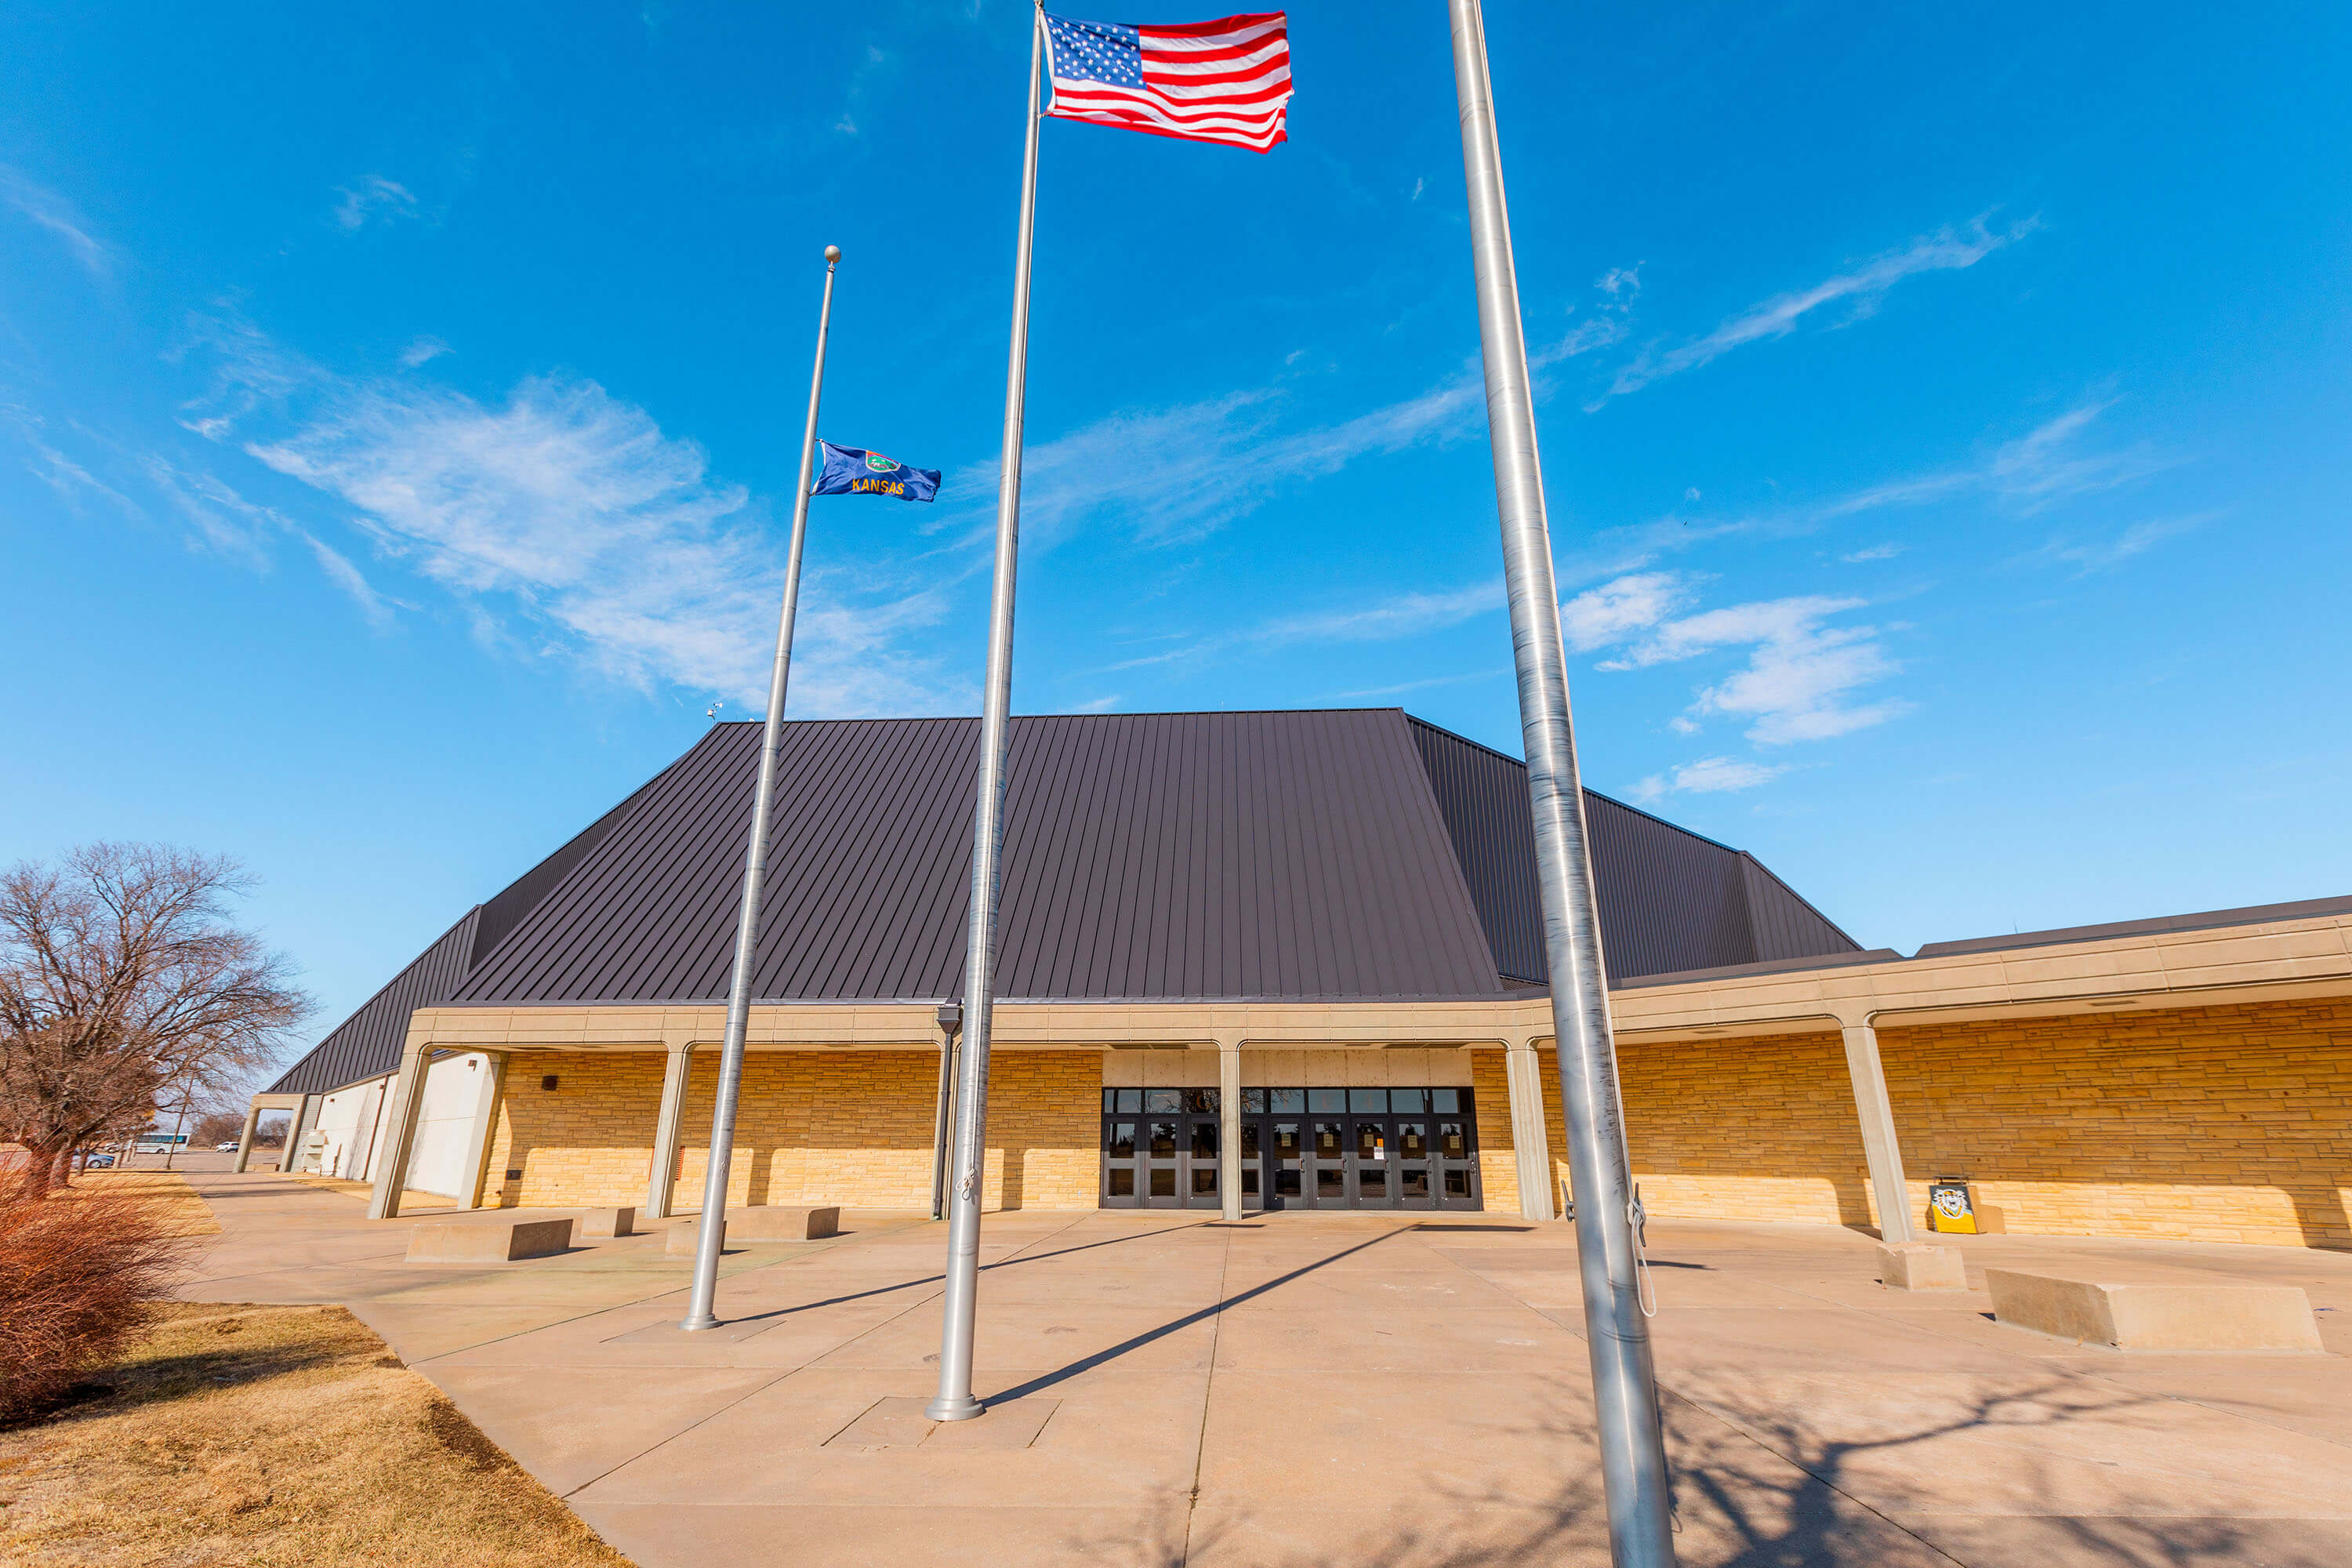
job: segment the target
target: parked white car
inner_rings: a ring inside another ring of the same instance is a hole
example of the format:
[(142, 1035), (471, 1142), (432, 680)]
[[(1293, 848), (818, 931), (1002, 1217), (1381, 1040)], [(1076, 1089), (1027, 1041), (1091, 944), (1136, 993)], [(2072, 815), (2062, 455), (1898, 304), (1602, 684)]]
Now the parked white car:
[(227, 1141), (215, 1145), (215, 1152), (235, 1152), (238, 1147), (237, 1141)]

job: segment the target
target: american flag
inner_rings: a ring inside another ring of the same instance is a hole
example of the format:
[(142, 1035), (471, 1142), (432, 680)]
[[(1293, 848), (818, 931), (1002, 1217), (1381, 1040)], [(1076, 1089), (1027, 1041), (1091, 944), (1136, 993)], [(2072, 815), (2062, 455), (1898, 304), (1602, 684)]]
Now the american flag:
[(1179, 139), (1222, 142), (1265, 152), (1286, 138), (1285, 123), (1291, 86), (1286, 14), (1277, 12), (1169, 26), (1139, 26), (1075, 20), (1045, 15), (1054, 90), (1050, 116), (1121, 127)]

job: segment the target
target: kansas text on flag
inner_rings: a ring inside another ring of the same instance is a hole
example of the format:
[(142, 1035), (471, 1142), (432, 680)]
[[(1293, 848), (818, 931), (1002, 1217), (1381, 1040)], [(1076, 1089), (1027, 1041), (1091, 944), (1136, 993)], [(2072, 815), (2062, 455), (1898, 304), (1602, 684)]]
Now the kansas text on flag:
[(820, 440), (824, 466), (811, 490), (812, 495), (876, 494), (924, 502), (933, 501), (940, 480), (940, 471), (909, 468), (883, 455), (865, 449), (848, 447)]
[(1181, 139), (1223, 142), (1264, 152), (1286, 139), (1286, 118), (1291, 81), (1286, 14), (1277, 12), (1169, 26), (1143, 26), (1083, 21), (1045, 15), (1054, 93), (1050, 116), (1117, 126)]

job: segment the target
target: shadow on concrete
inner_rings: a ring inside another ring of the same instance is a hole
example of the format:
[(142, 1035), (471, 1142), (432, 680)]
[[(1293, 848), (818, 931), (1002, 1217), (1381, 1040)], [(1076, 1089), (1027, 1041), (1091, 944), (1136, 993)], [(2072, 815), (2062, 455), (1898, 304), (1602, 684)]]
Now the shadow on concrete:
[[(1822, 1442), (1789, 1423), (1727, 1414), (1673, 1393), (1664, 1399), (1675, 1500), (1675, 1545), (1683, 1568), (1947, 1568), (1981, 1559), (1960, 1536), (2020, 1521), (2011, 1517), (1940, 1510), (1934, 1539), (1894, 1521), (1849, 1490), (1848, 1473), (1863, 1458), (1918, 1448), (1922, 1474), (1948, 1474), (1948, 1458), (1924, 1449), (1938, 1439), (2036, 1427), (2163, 1402), (2158, 1396), (2095, 1393), (2061, 1379), (1976, 1401), (1957, 1418), (1920, 1425), (1868, 1441)], [(1562, 1405), (1539, 1426), (1512, 1435), (1560, 1454), (1564, 1479), (1549, 1495), (1535, 1500), (1486, 1489), (1397, 1497), (1387, 1510), (1349, 1510), (1335, 1528), (1349, 1539), (1314, 1548), (1287, 1547), (1282, 1537), (1334, 1531), (1320, 1512), (1302, 1521), (1296, 1510), (1196, 1510), (1182, 1548), (1168, 1556), (1169, 1564), (1244, 1563), (1272, 1568), (1525, 1568), (1609, 1561), (1608, 1526), (1589, 1417)], [(2044, 1540), (1987, 1542), (2007, 1562), (2021, 1546), (2036, 1560), (2146, 1568), (2201, 1568), (2258, 1561), (2269, 1568), (2335, 1568), (2336, 1542), (2315, 1541), (2306, 1549), (2219, 1519), (2069, 1515), (2066, 1502), (2045, 1494), (2047, 1509), (2024, 1520)], [(1133, 1560), (1131, 1544), (1107, 1541), (1072, 1543), (1100, 1560)]]
[(1222, 1296), (1218, 1301), (1145, 1331), (1118, 1344), (990, 1395), (983, 1403), (996, 1404), (1036, 1394), (1129, 1353), (1304, 1277), (1339, 1259), (1379, 1245), (1403, 1232), (1391, 1230), (1232, 1296)]

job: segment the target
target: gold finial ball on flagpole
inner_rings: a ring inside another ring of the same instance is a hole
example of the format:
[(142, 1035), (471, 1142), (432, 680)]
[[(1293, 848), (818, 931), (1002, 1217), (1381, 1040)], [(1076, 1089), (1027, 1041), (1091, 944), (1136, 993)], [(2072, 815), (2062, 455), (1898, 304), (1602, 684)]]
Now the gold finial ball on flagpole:
[(838, 246), (827, 246), (824, 251), (824, 257), (829, 264), (835, 264), (841, 259), (842, 252)]

